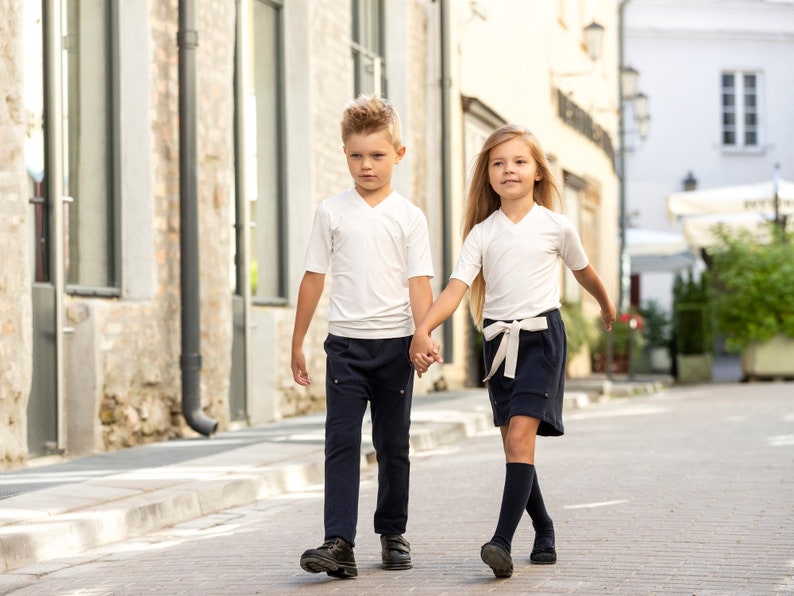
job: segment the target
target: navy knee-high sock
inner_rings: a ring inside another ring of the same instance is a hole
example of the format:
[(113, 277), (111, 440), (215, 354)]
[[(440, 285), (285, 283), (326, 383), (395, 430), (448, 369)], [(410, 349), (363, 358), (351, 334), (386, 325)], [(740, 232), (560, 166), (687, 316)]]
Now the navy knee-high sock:
[(500, 544), (510, 551), (513, 536), (528, 502), (535, 472), (534, 465), (523, 463), (507, 463), (502, 503), (496, 530), (491, 541)]
[(526, 506), (526, 510), (530, 516), (536, 533), (533, 550), (554, 547), (555, 541), (553, 522), (546, 509), (542, 494), (538, 482), (537, 471), (535, 471), (531, 491)]

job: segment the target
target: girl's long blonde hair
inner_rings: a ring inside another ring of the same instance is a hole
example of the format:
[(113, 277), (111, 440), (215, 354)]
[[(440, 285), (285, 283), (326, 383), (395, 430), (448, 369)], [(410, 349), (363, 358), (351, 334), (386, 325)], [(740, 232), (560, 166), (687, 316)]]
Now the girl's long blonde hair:
[[(512, 124), (508, 124), (496, 130), (486, 139), (473, 167), (463, 224), (463, 238), (467, 236), (474, 226), (488, 218), (492, 213), (500, 208), (501, 202), (499, 196), (490, 184), (489, 175), (489, 163), (490, 153), (493, 148), (516, 137), (520, 137), (525, 141), (536, 164), (540, 180), (535, 182), (533, 196), (535, 203), (552, 210), (561, 202), (560, 189), (544, 152), (536, 136), (523, 126)], [(482, 315), (485, 298), (485, 282), (482, 270), (469, 288), (469, 307), (474, 321), (478, 328), (482, 329)]]

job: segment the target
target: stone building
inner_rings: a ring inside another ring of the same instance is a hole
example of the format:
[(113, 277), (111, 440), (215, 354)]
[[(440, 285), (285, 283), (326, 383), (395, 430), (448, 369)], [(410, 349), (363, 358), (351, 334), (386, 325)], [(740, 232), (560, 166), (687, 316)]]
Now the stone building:
[[(615, 7), (610, 3), (533, 0), (200, 0), (0, 0), (0, 88), (0, 287), (0, 468), (11, 469), (47, 455), (81, 455), (323, 410), (325, 307), (321, 304), (305, 348), (314, 384), (304, 389), (293, 384), (288, 362), (295, 303), (314, 206), (349, 184), (338, 125), (345, 102), (363, 91), (387, 96), (400, 111), (408, 153), (395, 172), (395, 187), (427, 212), (436, 272), (434, 291), (439, 292), (456, 259), (467, 166), (486, 133), (506, 121), (521, 122), (536, 130), (565, 184), (567, 210), (581, 230), (589, 254), (610, 287), (616, 287), (615, 225), (617, 186), (614, 159), (616, 68)], [(474, 333), (463, 308), (440, 334), (449, 362), (423, 377), (416, 394), (470, 383)], [(588, 57), (581, 30), (593, 20), (605, 28), (602, 52)], [(566, 297), (592, 313), (594, 305), (565, 278)], [(203, 424), (186, 423), (187, 402), (196, 406)], [(589, 369), (586, 358), (571, 364), (582, 375)], [(195, 222), (195, 251), (188, 242)]]

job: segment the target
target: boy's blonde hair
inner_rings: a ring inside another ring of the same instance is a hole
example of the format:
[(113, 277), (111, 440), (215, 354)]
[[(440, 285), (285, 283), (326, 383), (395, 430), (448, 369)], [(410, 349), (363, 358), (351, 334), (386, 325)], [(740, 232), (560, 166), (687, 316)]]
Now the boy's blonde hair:
[[(465, 238), (475, 225), (487, 219), (492, 213), (500, 208), (500, 197), (490, 184), (489, 173), (490, 152), (495, 147), (514, 138), (520, 137), (525, 141), (536, 164), (540, 180), (535, 182), (533, 193), (534, 202), (553, 211), (557, 204), (561, 204), (561, 196), (560, 189), (544, 152), (536, 136), (523, 126), (512, 124), (508, 124), (496, 130), (486, 139), (473, 167), (466, 208), (463, 223), (463, 237)], [(482, 328), (482, 315), (485, 297), (485, 281), (481, 271), (469, 289), (469, 306), (474, 321), (478, 328)]]
[(392, 144), (398, 150), (402, 147), (400, 122), (398, 114), (389, 101), (384, 98), (374, 95), (362, 95), (348, 102), (345, 107), (341, 124), (341, 135), (344, 144), (352, 134), (368, 134), (382, 130), (386, 131)]

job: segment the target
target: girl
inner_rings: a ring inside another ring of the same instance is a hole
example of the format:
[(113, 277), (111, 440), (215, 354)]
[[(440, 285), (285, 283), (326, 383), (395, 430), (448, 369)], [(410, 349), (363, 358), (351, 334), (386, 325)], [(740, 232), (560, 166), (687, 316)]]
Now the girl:
[(449, 282), (417, 327), (409, 351), (418, 373), (425, 373), (433, 362), (442, 360), (430, 333), (456, 310), (468, 288), (471, 314), (483, 334), (487, 386), (495, 424), (500, 427), (506, 461), (506, 474), (498, 523), (492, 539), (481, 547), (481, 557), (497, 577), (512, 576), (511, 541), (524, 510), (530, 514), (536, 534), (529, 561), (539, 564), (556, 563), (553, 523), (545, 508), (534, 467), (535, 437), (563, 435), (562, 410), (566, 356), (566, 335), (560, 313), (559, 258), (571, 269), (576, 280), (600, 303), (602, 321), (609, 332), (617, 314), (602, 281), (587, 258), (575, 228), (567, 217), (552, 210), (555, 198), (560, 199), (559, 188), (537, 138), (525, 128), (510, 124), (493, 132), (485, 142), (475, 164), (464, 221), (464, 245)]

